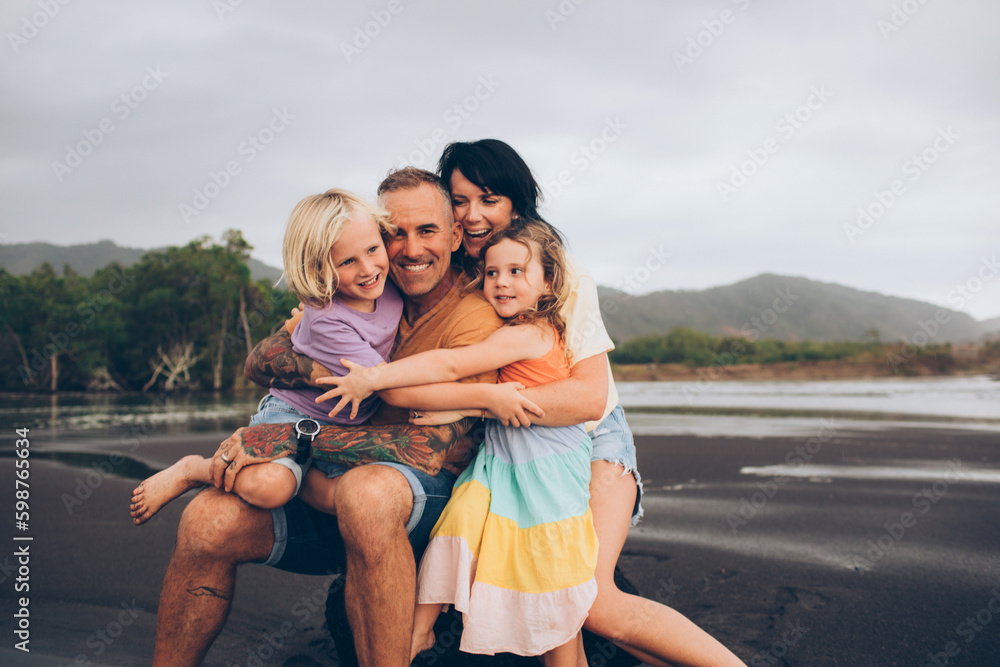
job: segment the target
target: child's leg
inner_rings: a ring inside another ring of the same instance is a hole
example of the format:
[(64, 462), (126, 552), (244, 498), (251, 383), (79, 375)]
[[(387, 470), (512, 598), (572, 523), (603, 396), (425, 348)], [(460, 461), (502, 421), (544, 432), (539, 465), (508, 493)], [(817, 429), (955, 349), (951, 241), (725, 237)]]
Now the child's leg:
[(324, 472), (314, 467), (310, 467), (306, 473), (297, 496), (309, 506), (319, 511), (329, 514), (336, 515), (335, 495), (339, 477), (329, 479)]
[(297, 480), (292, 470), (285, 466), (273, 463), (263, 463), (246, 466), (240, 470), (234, 483), (233, 492), (250, 504), (263, 509), (273, 509), (285, 505), (296, 493)]
[(192, 488), (211, 483), (210, 472), (211, 460), (195, 455), (184, 457), (168, 468), (159, 472), (143, 481), (133, 492), (130, 508), (130, 513), (135, 524), (140, 525), (146, 522), (168, 503)]
[(410, 661), (412, 662), (420, 652), (432, 649), (435, 642), (433, 627), (439, 614), (445, 610), (446, 605), (436, 604), (417, 604), (415, 609)]
[(542, 657), (542, 661), (545, 667), (578, 667), (578, 658), (583, 655), (582, 646), (582, 632), (580, 632), (566, 643), (547, 652)]

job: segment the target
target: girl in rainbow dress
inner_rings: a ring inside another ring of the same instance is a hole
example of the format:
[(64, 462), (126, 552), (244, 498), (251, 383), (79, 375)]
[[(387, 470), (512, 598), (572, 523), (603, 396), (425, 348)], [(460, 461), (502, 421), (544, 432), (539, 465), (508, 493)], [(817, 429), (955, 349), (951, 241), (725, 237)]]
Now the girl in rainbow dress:
[[(451, 499), (434, 528), (420, 565), (412, 655), (434, 646), (432, 626), (445, 605), (452, 604), (464, 615), (464, 629), (460, 646), (462, 651), (484, 654), (502, 652), (542, 656), (546, 665), (575, 665), (582, 652), (581, 629), (597, 593), (595, 573), (598, 545), (589, 505), (591, 442), (583, 427), (505, 426), (494, 419), (487, 419), (485, 440), (473, 462), (457, 480)], [(545, 222), (521, 220), (491, 237), (482, 254), (483, 262), (477, 282), (485, 298), (507, 324), (482, 342), (462, 348), (434, 350), (368, 369), (343, 359), (351, 373), (327, 381), (337, 388), (317, 398), (317, 402), (340, 397), (334, 413), (382, 389), (450, 381), (499, 367), (500, 382), (518, 382), (528, 387), (569, 377), (569, 365), (564, 346), (565, 323), (559, 313), (569, 291), (565, 279), (566, 262), (559, 234)], [(418, 423), (443, 423), (464, 416), (481, 415), (480, 409), (422, 414)], [(454, 405), (461, 405), (460, 387), (456, 385)]]

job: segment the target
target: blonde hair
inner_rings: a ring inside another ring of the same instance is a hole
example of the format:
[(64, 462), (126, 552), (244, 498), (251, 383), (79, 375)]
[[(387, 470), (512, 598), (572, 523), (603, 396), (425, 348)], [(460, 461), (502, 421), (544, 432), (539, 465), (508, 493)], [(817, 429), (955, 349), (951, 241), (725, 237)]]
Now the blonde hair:
[(530, 261), (535, 251), (533, 244), (540, 250), (539, 261), (543, 269), (544, 277), (550, 284), (551, 290), (540, 295), (536, 307), (523, 312), (516, 317), (509, 320), (507, 325), (513, 325), (544, 321), (550, 323), (555, 329), (561, 340), (565, 340), (566, 324), (561, 311), (570, 295), (571, 287), (567, 279), (567, 263), (562, 238), (558, 231), (546, 222), (530, 219), (519, 218), (511, 223), (507, 228), (493, 233), (484, 245), (480, 253), (480, 260), (478, 274), (474, 283), (478, 289), (482, 289), (484, 282), (484, 271), (486, 251), (501, 241), (506, 239), (514, 241), (527, 247)]
[(346, 190), (331, 189), (323, 193), (309, 196), (301, 200), (293, 210), (286, 225), (283, 244), (284, 277), (288, 286), (305, 305), (320, 308), (331, 300), (339, 288), (339, 277), (331, 261), (331, 252), (334, 245), (339, 239), (347, 222), (356, 214), (363, 213), (369, 216), (376, 222), (385, 242), (387, 237), (395, 234), (396, 227), (391, 222), (387, 211), (366, 201)]

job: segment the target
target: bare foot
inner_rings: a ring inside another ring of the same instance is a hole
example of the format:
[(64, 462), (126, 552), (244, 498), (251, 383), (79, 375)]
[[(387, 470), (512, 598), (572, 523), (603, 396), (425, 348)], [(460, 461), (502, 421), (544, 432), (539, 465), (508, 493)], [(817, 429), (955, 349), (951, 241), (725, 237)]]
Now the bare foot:
[(415, 632), (412, 637), (411, 652), (411, 656), (410, 660), (412, 663), (420, 652), (427, 651), (432, 649), (436, 641), (433, 629), (429, 629), (426, 634), (422, 634)]
[(135, 525), (141, 525), (150, 519), (166, 504), (194, 487), (206, 484), (207, 464), (209, 460), (197, 455), (191, 455), (183, 458), (168, 468), (159, 472), (143, 481), (134, 491), (131, 499), (130, 512)]

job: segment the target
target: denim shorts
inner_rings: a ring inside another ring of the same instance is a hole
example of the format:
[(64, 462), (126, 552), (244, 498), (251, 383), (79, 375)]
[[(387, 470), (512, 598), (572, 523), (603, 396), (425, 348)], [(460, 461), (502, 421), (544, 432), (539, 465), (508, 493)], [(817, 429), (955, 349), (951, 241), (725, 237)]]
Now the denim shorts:
[[(331, 574), (331, 568), (335, 565), (342, 571), (344, 563), (344, 548), (335, 516), (317, 511), (293, 497), (285, 506), (271, 510), (274, 535), (274, 544), (270, 556), (262, 564), (301, 574)], [(430, 532), (451, 495), (456, 476), (445, 469), (433, 476), (405, 465), (391, 462), (379, 462), (370, 465), (385, 465), (399, 470), (407, 480), (413, 495), (413, 506), (406, 528), (411, 544), (418, 556), (426, 546)], [(268, 395), (259, 402), (258, 411), (250, 421), (250, 425), (290, 423), (307, 416), (279, 398)], [(349, 470), (347, 466), (311, 459), (301, 466), (295, 463), (292, 457), (285, 457), (272, 462), (288, 467), (296, 475), (298, 492), (303, 473), (311, 464), (326, 473), (328, 478), (338, 477)]]
[[(294, 423), (303, 418), (310, 417), (283, 400), (271, 395), (266, 395), (259, 403), (257, 412), (251, 419), (248, 425)], [(307, 460), (304, 464), (297, 464), (292, 456), (287, 456), (271, 462), (287, 468), (294, 474), (296, 481), (295, 494), (299, 492), (303, 479), (304, 472), (309, 469), (312, 459)]]
[[(325, 575), (345, 570), (345, 551), (336, 516), (325, 514), (308, 506), (296, 497), (283, 507), (271, 510), (274, 535), (274, 543), (270, 556), (262, 564), (297, 573)], [(457, 476), (444, 469), (435, 476), (399, 463), (377, 462), (368, 465), (382, 465), (394, 468), (404, 475), (413, 493), (413, 506), (405, 529), (418, 560), (426, 546), (433, 527), (450, 497)], [(347, 472), (351, 468), (334, 464), (326, 464), (331, 468), (328, 477), (336, 477)]]
[(622, 475), (632, 474), (636, 481), (637, 493), (632, 515), (631, 526), (635, 526), (645, 513), (641, 505), (642, 493), (642, 484), (641, 477), (637, 469), (636, 451), (632, 433), (626, 421), (622, 407), (618, 405), (612, 411), (594, 430), (589, 433), (593, 443), (592, 461), (601, 460), (622, 466)]

